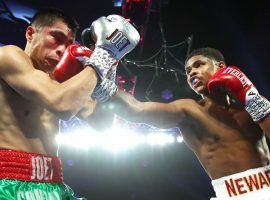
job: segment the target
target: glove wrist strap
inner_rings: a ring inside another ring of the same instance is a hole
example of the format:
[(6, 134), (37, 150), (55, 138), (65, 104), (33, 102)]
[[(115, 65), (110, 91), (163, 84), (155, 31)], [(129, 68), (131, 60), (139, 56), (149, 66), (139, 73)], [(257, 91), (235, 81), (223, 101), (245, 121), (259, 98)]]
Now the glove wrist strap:
[(117, 61), (108, 51), (100, 47), (96, 46), (94, 50), (89, 59), (88, 59), (82, 64), (85, 66), (89, 66), (89, 65), (94, 68), (101, 80), (103, 80), (105, 77), (108, 71), (114, 63), (118, 62)]
[(269, 115), (270, 113), (270, 102), (265, 98), (259, 94), (257, 94), (259, 93), (255, 94), (253, 98), (249, 99), (245, 107), (246, 110), (251, 116), (254, 121), (257, 122), (263, 119)]
[(101, 83), (95, 87), (94, 91), (93, 92), (91, 97), (95, 100), (99, 101), (99, 102), (103, 103), (109, 100), (110, 98), (111, 97), (115, 95), (118, 89), (116, 85), (113, 81), (110, 80), (105, 78), (106, 79), (103, 79)]

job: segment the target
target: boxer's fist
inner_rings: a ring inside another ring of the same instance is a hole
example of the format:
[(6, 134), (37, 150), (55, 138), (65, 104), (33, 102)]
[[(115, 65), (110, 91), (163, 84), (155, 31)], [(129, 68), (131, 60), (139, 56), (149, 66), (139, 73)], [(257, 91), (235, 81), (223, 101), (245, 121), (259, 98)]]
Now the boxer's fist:
[(244, 105), (246, 110), (250, 114), (254, 121), (258, 121), (266, 117), (270, 112), (270, 102), (260, 95), (255, 87), (252, 83), (246, 76), (243, 72), (241, 72), (237, 67), (231, 66), (233, 67), (228, 67), (222, 68), (214, 74), (208, 82), (207, 86), (210, 93), (216, 93), (220, 91), (220, 89), (224, 89), (231, 94), (236, 98)]
[(55, 79), (59, 82), (61, 82), (65, 81), (78, 73), (83, 70), (83, 65), (80, 60), (89, 59), (90, 55), (93, 54), (91, 50), (78, 44), (71, 44), (65, 51), (61, 59), (57, 65), (54, 71), (54, 75)]
[(255, 88), (249, 79), (236, 67), (232, 66), (233, 67), (226, 67), (222, 68), (215, 73), (208, 82), (208, 89), (210, 93), (214, 93), (219, 91), (220, 89), (224, 89), (228, 92), (232, 94), (245, 105), (246, 105), (246, 101), (248, 97), (247, 94), (250, 88), (254, 88), (256, 90)]
[[(96, 47), (100, 47), (107, 50), (113, 57), (119, 60), (125, 55), (134, 49), (139, 42), (140, 36), (138, 32), (126, 19), (119, 15), (110, 15), (106, 17), (101, 17), (92, 23), (90, 29), (91, 35), (93, 39), (96, 43), (95, 44)], [(84, 37), (84, 34), (81, 36)]]
[(107, 17), (101, 17), (92, 23), (91, 27), (83, 31), (82, 36), (82, 41), (88, 41), (91, 36), (95, 42), (95, 48), (91, 57), (89, 61), (84, 65), (90, 65), (95, 68), (100, 70), (97, 71), (101, 81), (106, 77), (109, 70), (125, 55), (135, 48), (139, 41), (140, 37), (138, 31), (124, 18), (118, 15), (110, 15)]

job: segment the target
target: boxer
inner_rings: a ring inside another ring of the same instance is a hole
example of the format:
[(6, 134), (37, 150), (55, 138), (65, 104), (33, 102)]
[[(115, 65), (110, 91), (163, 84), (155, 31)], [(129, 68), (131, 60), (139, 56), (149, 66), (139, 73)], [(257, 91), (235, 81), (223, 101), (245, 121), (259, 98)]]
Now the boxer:
[(218, 49), (208, 48), (202, 48), (193, 51), (188, 56), (185, 62), (185, 69), (189, 86), (197, 93), (201, 95), (202, 99), (198, 101), (191, 99), (180, 99), (169, 103), (147, 102), (140, 102), (132, 95), (120, 91), (107, 103), (114, 103), (116, 109), (107, 109), (132, 122), (145, 123), (161, 128), (165, 128), (178, 127), (181, 131), (183, 137), (186, 144), (195, 154), (211, 179), (218, 200), (229, 199), (241, 199), (249, 200), (253, 199), (262, 200), (270, 200), (270, 187), (269, 164), (270, 162), (269, 151), (266, 141), (265, 134), (270, 138), (269, 118), (270, 109), (270, 105), (269, 101), (259, 94), (257, 90), (248, 78), (236, 67), (230, 67), (226, 66), (224, 57)]
[[(73, 191), (64, 183), (60, 158), (56, 157), (57, 149), (55, 138), (58, 128), (58, 119), (67, 120), (76, 115), (90, 99), (90, 95), (95, 94), (100, 99), (104, 99), (114, 93), (110, 88), (110, 84), (105, 84), (108, 71), (113, 67), (116, 62), (135, 47), (139, 38), (134, 38), (134, 31), (137, 33), (130, 23), (123, 21), (121, 17), (104, 17), (95, 21), (92, 25), (93, 29), (92, 33), (99, 43), (92, 52), (86, 48), (73, 43), (78, 26), (74, 18), (69, 16), (59, 9), (49, 8), (37, 12), (33, 18), (31, 24), (27, 27), (25, 36), (27, 42), (24, 50), (14, 45), (8, 45), (0, 48), (0, 105), (3, 109), (0, 118), (0, 181), (1, 187), (0, 194), (1, 200), (30, 200), (37, 199), (46, 200), (75, 199)], [(106, 38), (112, 35), (117, 29), (128, 42), (124, 48), (118, 49), (111, 40)], [(69, 75), (65, 70), (69, 71)], [(58, 81), (54, 80), (54, 76)]]

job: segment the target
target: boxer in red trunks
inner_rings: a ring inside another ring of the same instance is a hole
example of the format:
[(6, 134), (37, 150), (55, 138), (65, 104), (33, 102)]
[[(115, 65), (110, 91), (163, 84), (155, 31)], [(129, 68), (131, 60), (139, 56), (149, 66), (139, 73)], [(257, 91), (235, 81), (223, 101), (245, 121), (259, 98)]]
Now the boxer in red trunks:
[[(0, 105), (2, 109), (0, 121), (0, 200), (34, 200), (38, 199), (45, 200), (75, 199), (73, 192), (63, 181), (61, 162), (56, 156), (57, 148), (55, 136), (58, 131), (58, 119), (70, 119), (79, 112), (90, 100), (91, 93), (100, 99), (105, 99), (109, 94), (114, 92), (106, 82), (106, 74), (114, 64), (135, 47), (139, 40), (139, 34), (132, 25), (120, 16), (111, 15), (107, 17), (101, 17), (92, 23), (92, 33), (96, 39), (97, 43), (93, 52), (86, 48), (73, 43), (78, 25), (76, 21), (61, 10), (51, 8), (38, 11), (26, 31), (26, 46), (24, 50), (14, 45), (8, 45), (0, 48)], [(61, 71), (74, 68), (79, 69), (74, 76), (74, 71), (69, 71), (73, 77), (61, 83), (54, 80), (54, 75), (61, 79)], [(117, 47), (108, 37), (120, 31), (126, 42), (124, 47), (119, 43)], [(58, 73), (53, 73), (57, 64)]]

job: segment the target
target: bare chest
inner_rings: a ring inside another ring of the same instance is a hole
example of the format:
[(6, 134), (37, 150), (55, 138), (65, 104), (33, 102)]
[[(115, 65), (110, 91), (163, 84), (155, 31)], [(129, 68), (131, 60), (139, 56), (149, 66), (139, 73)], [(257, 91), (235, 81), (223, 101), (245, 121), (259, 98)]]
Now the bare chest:
[(235, 108), (229, 107), (213, 104), (205, 106), (198, 106), (188, 113), (186, 120), (179, 125), (186, 142), (193, 146), (198, 146), (206, 141), (210, 141), (216, 144), (220, 142), (227, 142), (244, 139), (244, 140), (255, 141), (260, 139), (262, 132), (258, 125), (254, 123), (246, 111), (240, 108)]
[(6, 143), (1, 143), (2, 147), (11, 148), (17, 147), (26, 151), (31, 151), (43, 153), (51, 151), (50, 149), (54, 149), (51, 145), (57, 131), (58, 120), (50, 113), (44, 110), (44, 108), (26, 99), (20, 95), (15, 91), (4, 83), (1, 81), (0, 90), (0, 106), (1, 110), (0, 121), (0, 137), (3, 138)]
[(6, 84), (2, 83), (0, 89), (0, 108), (2, 108), (2, 113), (5, 114), (0, 117), (0, 121), (4, 121), (7, 123), (9, 119), (9, 123), (13, 123), (13, 125), (18, 124), (22, 124), (26, 125), (29, 123), (34, 122), (38, 123), (40, 121), (40, 117), (43, 111), (41, 107), (34, 103), (28, 100), (21, 96), (16, 92), (8, 86)]

